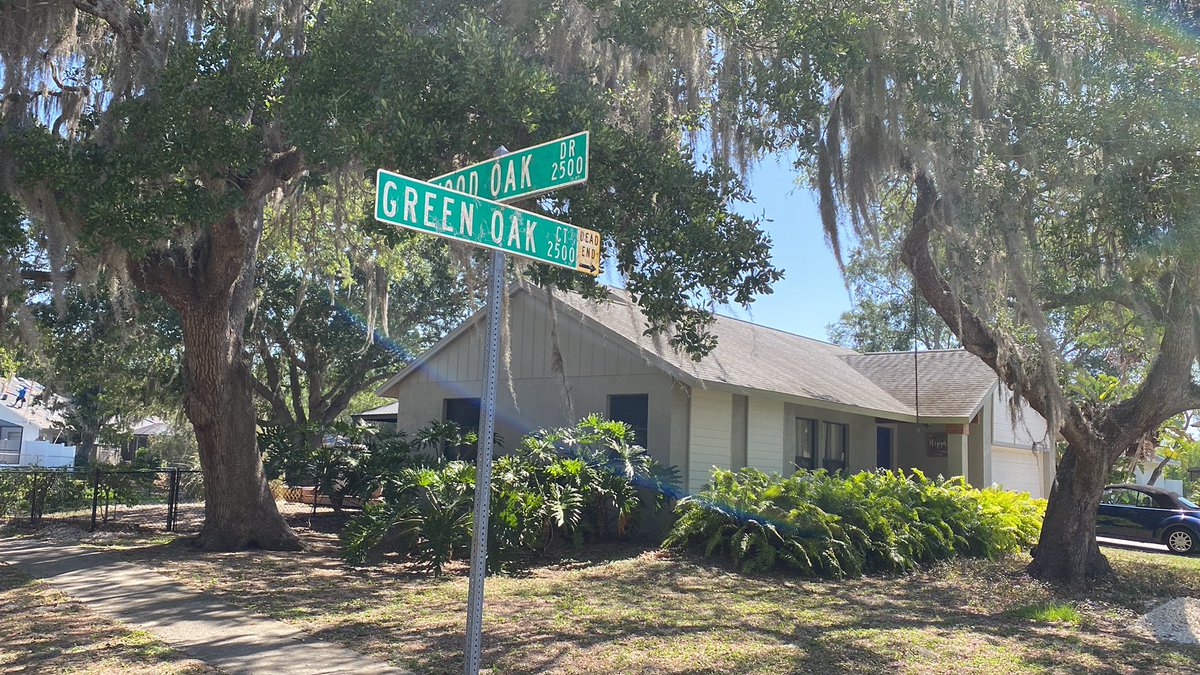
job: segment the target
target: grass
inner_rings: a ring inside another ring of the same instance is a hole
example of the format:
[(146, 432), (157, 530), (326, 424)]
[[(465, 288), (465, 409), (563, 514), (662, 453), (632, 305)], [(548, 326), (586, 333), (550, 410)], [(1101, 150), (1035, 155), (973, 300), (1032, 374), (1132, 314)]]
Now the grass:
[[(1025, 577), (1022, 570), (1028, 559), (953, 562), (911, 576), (830, 581), (774, 576), (747, 577), (728, 568), (691, 557), (625, 546), (580, 551), (578, 559), (526, 570), (522, 575), (489, 577), (486, 594), (484, 663), (495, 673), (900, 673), (1200, 672), (1200, 647), (1157, 643), (1132, 628), (1137, 617), (1167, 599), (1181, 595), (1200, 597), (1200, 559), (1107, 548), (1119, 579), (1075, 591), (1062, 591)], [(422, 673), (460, 673), (467, 584), (461, 562), (436, 581), (397, 563), (357, 570), (342, 563), (334, 534), (302, 531), (310, 550), (299, 554), (265, 552), (199, 553), (180, 543), (118, 544), (123, 556), (246, 607), (289, 622), (314, 634)]]
[(7, 673), (61, 673), (198, 675), (217, 672), (201, 662), (188, 659), (145, 632), (131, 629), (93, 613), (64, 595), (6, 565), (0, 565), (0, 635), (4, 635), (0, 655), (0, 671)]
[(1062, 603), (1048, 602), (1032, 605), (1023, 606), (1013, 610), (1012, 614), (1019, 618), (1047, 623), (1081, 624), (1083, 620), (1083, 615), (1071, 605)]

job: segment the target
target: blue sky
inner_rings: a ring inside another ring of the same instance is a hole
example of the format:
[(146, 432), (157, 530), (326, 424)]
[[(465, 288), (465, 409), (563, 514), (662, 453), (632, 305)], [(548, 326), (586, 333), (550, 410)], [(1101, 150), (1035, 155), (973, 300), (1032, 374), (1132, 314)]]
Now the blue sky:
[[(805, 186), (795, 184), (796, 175), (789, 160), (776, 156), (769, 156), (756, 165), (747, 180), (753, 202), (736, 204), (736, 210), (743, 215), (760, 218), (763, 226), (772, 239), (772, 258), (776, 267), (783, 269), (785, 277), (775, 284), (773, 294), (761, 296), (747, 310), (737, 306), (719, 307), (716, 312), (797, 334), (822, 340), (828, 340), (826, 328), (850, 307), (850, 300), (833, 254), (825, 242), (817, 209), (816, 195)], [(624, 288), (623, 280), (613, 271), (614, 265), (610, 260), (604, 267), (601, 283)]]
[(826, 327), (851, 306), (849, 298), (832, 252), (825, 243), (813, 193), (805, 186), (795, 185), (795, 174), (786, 158), (769, 157), (758, 165), (748, 179), (754, 202), (740, 205), (737, 210), (744, 215), (762, 217), (764, 227), (773, 240), (772, 252), (774, 264), (784, 270), (785, 277), (774, 285), (774, 294), (760, 297), (747, 311), (737, 307), (721, 308), (719, 313), (744, 319), (790, 332), (823, 340), (827, 339)]

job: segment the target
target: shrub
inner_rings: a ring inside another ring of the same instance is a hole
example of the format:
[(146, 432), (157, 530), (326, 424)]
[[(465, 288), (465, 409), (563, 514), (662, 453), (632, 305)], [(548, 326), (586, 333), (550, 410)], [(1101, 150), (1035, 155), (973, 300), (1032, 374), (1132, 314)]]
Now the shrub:
[(0, 519), (15, 514), (19, 509), (19, 505), (25, 500), (26, 488), (26, 480), (24, 475), (6, 471), (0, 470)]
[(348, 496), (365, 500), (405, 469), (419, 464), (404, 434), (382, 430), (372, 426), (350, 423), (336, 422), (326, 426), (311, 424), (296, 428), (266, 427), (259, 432), (259, 443), (264, 453), (264, 469), (269, 480), (279, 480), (288, 485), (315, 485), (323, 495), (328, 496), (333, 507), (339, 510)]
[(450, 462), (434, 468), (402, 470), (388, 490), (384, 502), (366, 504), (362, 514), (351, 521), (344, 533), (348, 560), (355, 564), (377, 561), (386, 550), (399, 550), (439, 577), (445, 565), (467, 551), (471, 535), (471, 519), (473, 503), (474, 467), (462, 462)]
[(855, 576), (870, 572), (902, 573), (936, 561), (963, 555), (993, 558), (1036, 544), (1045, 501), (992, 488), (978, 491), (959, 478), (930, 480), (919, 472), (866, 471), (847, 477), (803, 470), (788, 478), (751, 469), (733, 471), (714, 469), (709, 485), (697, 495), (682, 500), (676, 509), (677, 519), (663, 546), (702, 550), (706, 556), (723, 555), (744, 571), (762, 571), (780, 568), (803, 574), (832, 577)]
[[(516, 451), (494, 460), (489, 531), (489, 561), (493, 569), (524, 554), (543, 553), (558, 541), (577, 545), (588, 540), (627, 536), (634, 529), (645, 491), (653, 495), (655, 507), (673, 490), (678, 471), (660, 466), (642, 447), (631, 444), (632, 431), (628, 425), (589, 415), (572, 428), (536, 432), (524, 438)], [(384, 504), (371, 505), (344, 531), (349, 561), (356, 563), (375, 561), (386, 551), (394, 550), (423, 564), (437, 575), (442, 565), (467, 549), (474, 494), (474, 465), (461, 462), (449, 462), (433, 467), (403, 471), (384, 487)]]

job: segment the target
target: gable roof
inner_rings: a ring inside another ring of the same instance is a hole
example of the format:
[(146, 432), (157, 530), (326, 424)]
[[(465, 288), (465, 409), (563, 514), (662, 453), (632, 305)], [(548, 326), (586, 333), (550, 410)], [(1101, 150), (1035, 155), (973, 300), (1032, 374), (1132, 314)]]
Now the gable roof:
[[(967, 422), (978, 412), (997, 383), (996, 375), (978, 358), (962, 350), (920, 352), (918, 364), (920, 404), (917, 410), (913, 384), (912, 352), (862, 354), (851, 349), (717, 314), (710, 329), (717, 338), (716, 349), (698, 362), (670, 347), (668, 334), (646, 336), (647, 320), (625, 290), (608, 288), (609, 301), (589, 301), (576, 294), (554, 294), (560, 315), (567, 315), (585, 325), (615, 337), (650, 364), (693, 386), (720, 386), (771, 393), (809, 401), (819, 407), (846, 409), (902, 421), (927, 421)], [(377, 390), (382, 395), (415, 371), (487, 313), (480, 310)], [(518, 283), (510, 294), (528, 293), (544, 303), (548, 293), (536, 287)]]
[[(869, 378), (922, 418), (973, 418), (999, 381), (994, 371), (976, 356), (962, 349), (913, 352), (855, 353), (845, 357), (851, 366)], [(918, 384), (914, 388), (914, 373)]]
[[(35, 427), (41, 430), (50, 429), (61, 422), (61, 415), (51, 408), (62, 402), (58, 396), (47, 397), (45, 388), (39, 383), (26, 378), (15, 377), (7, 381), (0, 381), (0, 419), (6, 423), (27, 427)], [(26, 402), (20, 409), (12, 407), (18, 392), (23, 386), (27, 389)]]
[(632, 344), (648, 360), (693, 383), (715, 384), (782, 394), (824, 403), (863, 409), (882, 414), (909, 415), (909, 409), (867, 377), (853, 368), (844, 357), (857, 354), (851, 349), (717, 314), (711, 328), (718, 341), (716, 349), (698, 362), (671, 348), (667, 334), (651, 337), (644, 335), (647, 325), (644, 317), (625, 291), (610, 290), (611, 301), (595, 303), (573, 294), (556, 297), (579, 318), (602, 326)]

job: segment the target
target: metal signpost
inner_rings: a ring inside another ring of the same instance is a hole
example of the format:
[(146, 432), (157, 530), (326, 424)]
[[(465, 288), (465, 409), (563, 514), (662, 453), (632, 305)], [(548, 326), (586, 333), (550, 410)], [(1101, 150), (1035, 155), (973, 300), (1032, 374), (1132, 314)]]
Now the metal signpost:
[(484, 388), (481, 401), (480, 444), (477, 460), (464, 673), (477, 675), (480, 666), (483, 599), (490, 501), (490, 489), (500, 343), (500, 316), (504, 290), (505, 252), (594, 275), (599, 273), (600, 239), (596, 232), (499, 203), (518, 200), (587, 180), (589, 135), (587, 131), (512, 153), (501, 147), (494, 158), (425, 182), (383, 170), (378, 170), (375, 216), (379, 221), (492, 249)]

